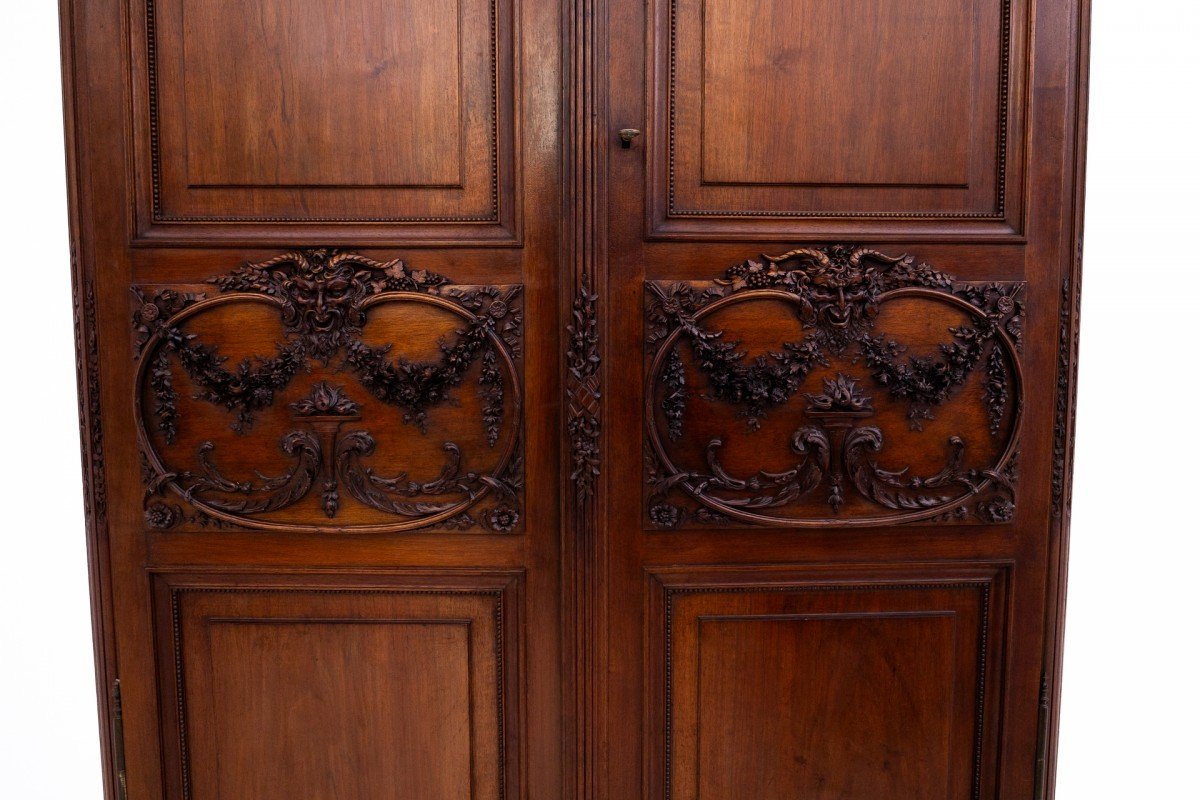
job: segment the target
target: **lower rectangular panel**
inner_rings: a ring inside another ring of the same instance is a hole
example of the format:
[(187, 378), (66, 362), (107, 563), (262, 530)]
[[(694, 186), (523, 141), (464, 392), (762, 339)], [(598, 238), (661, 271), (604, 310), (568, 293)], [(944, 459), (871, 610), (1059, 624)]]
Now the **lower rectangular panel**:
[(517, 574), (476, 574), (468, 577), (426, 576), (156, 576), (157, 620), (168, 783), (166, 797), (192, 799), (317, 800), (340, 797), (368, 800), (504, 800), (506, 785), (519, 785), (515, 742), (517, 667), (516, 617), (520, 582)]
[(678, 800), (972, 800), (987, 796), (994, 764), (1001, 651), (1003, 571), (989, 567), (901, 576), (893, 570), (872, 573), (814, 569), (660, 570), (650, 574), (648, 629), (649, 716), (649, 796)]

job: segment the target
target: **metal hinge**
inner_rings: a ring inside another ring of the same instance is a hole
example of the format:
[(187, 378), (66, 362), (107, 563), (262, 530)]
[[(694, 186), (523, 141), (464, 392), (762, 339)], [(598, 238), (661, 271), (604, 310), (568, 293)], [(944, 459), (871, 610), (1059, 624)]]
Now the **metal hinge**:
[(117, 800), (127, 800), (127, 793), (125, 755), (122, 705), (120, 679), (113, 681), (112, 698), (113, 763), (116, 775)]
[(1038, 730), (1038, 739), (1034, 778), (1035, 782), (1034, 793), (1034, 800), (1045, 800), (1047, 785), (1047, 767), (1050, 738), (1050, 681), (1047, 675), (1043, 673), (1039, 697)]

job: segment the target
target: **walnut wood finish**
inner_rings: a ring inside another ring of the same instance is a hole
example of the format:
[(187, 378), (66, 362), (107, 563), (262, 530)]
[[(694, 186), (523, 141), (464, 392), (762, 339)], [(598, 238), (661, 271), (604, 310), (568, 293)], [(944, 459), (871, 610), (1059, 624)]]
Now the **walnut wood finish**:
[(369, 0), (61, 0), (81, 432), (103, 748), (110, 798), (349, 797), (737, 800), (744, 798), (1011, 800), (1052, 796), (1074, 415), (1086, 82), (1088, 0), (798, 2), (778, 0), (461, 0), (456, 4)]

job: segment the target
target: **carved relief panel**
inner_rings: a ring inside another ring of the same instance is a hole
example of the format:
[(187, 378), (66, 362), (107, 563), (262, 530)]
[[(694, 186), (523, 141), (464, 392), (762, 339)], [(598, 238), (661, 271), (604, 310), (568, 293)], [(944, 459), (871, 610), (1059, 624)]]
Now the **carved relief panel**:
[(285, 254), (211, 278), (206, 287), (140, 287), (134, 291), (137, 356), (136, 416), (145, 463), (145, 522), (152, 528), (235, 526), (254, 529), (323, 532), (388, 532), (427, 528), (508, 532), (521, 529), (522, 451), (521, 286), (461, 286), (397, 260), (382, 263), (347, 251), (312, 250)]
[(646, 525), (653, 528), (771, 525), (794, 527), (867, 526), (919, 521), (1005, 523), (1014, 518), (1018, 439), (1022, 402), (1020, 357), (1024, 283), (965, 283), (912, 257), (840, 245), (745, 260), (712, 281), (646, 283)]

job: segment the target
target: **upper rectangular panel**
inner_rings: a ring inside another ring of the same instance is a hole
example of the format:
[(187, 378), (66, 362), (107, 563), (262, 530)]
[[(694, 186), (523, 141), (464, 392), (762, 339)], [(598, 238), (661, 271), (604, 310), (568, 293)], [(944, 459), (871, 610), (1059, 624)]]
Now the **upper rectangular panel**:
[(1010, 146), (1018, 125), (1014, 55), (1024, 49), (1016, 34), (1018, 10), (1010, 0), (933, 0), (915, 5), (901, 0), (867, 0), (852, 5), (815, 0), (659, 0), (653, 43), (657, 75), (653, 94), (649, 208), (651, 236), (669, 238), (788, 238), (826, 235), (1015, 234), (1018, 229), (1020, 200), (1009, 187), (1020, 186), (1021, 155)]
[[(918, 7), (889, 0), (869, 0), (852, 4), (822, 2), (745, 4), (731, 0), (705, 0), (703, 10), (700, 117), (702, 182), (709, 185), (908, 186), (962, 188), (969, 181), (968, 132), (970, 128), (974, 20), (966, 4), (937, 0)], [(745, 121), (771, 122), (760, 126), (744, 126)], [(843, 36), (828, 33), (852, 30), (857, 35)], [(918, 38), (912, 38), (916, 27), (924, 29)], [(885, 109), (903, 109), (903, 113), (886, 113)], [(872, 24), (858, 27), (864, 17)], [(676, 115), (687, 116), (685, 106)]]
[[(183, 7), (182, 71), (187, 183), (190, 188), (252, 187), (463, 187), (459, 4), (425, 4), (412, 0), (396, 0), (385, 14), (367, 7), (373, 3), (358, 3), (343, 11), (341, 4), (277, 0), (272, 4), (246, 4), (239, 0), (194, 0)], [(228, 75), (258, 76), (246, 82), (228, 82)]]
[(144, 26), (134, 41), (135, 62), (142, 68), (137, 86), (138, 236), (146, 240), (344, 241), (415, 243), (513, 244), (518, 238), (514, 120), (513, 28), (511, 0), (460, 0), (456, 3), (425, 3), (414, 0), (319, 0), (146, 0), (139, 16)]

